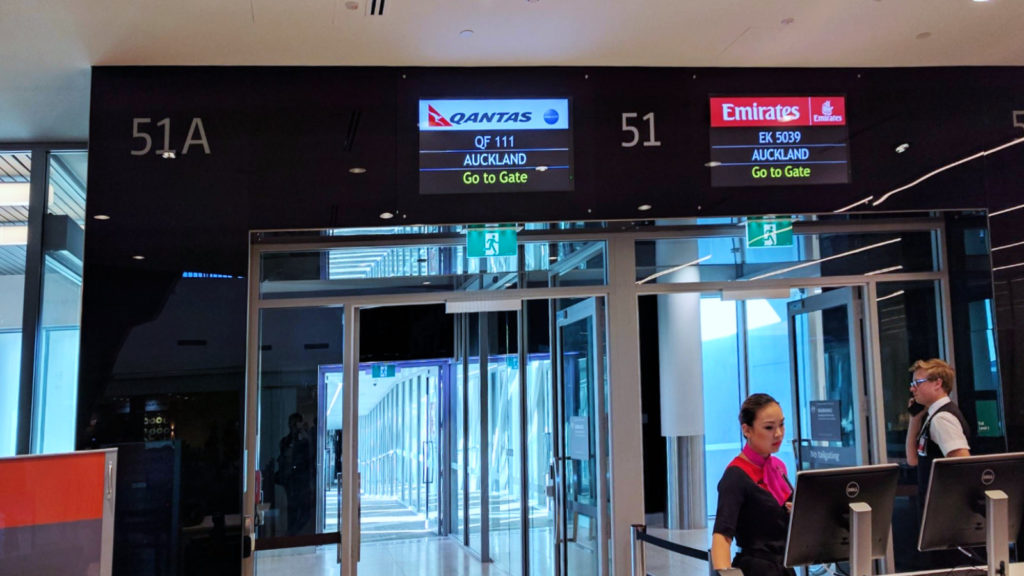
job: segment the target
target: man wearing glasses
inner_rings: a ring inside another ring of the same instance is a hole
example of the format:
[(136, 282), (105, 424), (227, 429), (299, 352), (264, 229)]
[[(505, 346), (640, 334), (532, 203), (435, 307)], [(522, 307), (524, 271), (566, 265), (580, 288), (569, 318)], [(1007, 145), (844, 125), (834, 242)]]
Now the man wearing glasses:
[(953, 387), (955, 375), (951, 367), (941, 359), (916, 360), (909, 370), (914, 374), (909, 386), (912, 396), (909, 406), (912, 416), (909, 425), (906, 444), (907, 465), (918, 467), (919, 506), (923, 504), (931, 471), (931, 463), (935, 458), (969, 456), (969, 445), (970, 427), (961, 412), (948, 396)]

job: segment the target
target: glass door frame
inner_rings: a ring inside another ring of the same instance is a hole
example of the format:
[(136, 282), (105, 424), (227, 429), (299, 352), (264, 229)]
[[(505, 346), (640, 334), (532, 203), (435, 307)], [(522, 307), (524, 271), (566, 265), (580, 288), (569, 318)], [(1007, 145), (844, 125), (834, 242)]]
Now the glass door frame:
[[(864, 285), (849, 285), (791, 301), (787, 305), (791, 362), (791, 376), (793, 399), (793, 419), (795, 423), (793, 436), (794, 452), (798, 470), (803, 469), (802, 446), (802, 397), (798, 363), (796, 323), (798, 316), (840, 308), (845, 310), (847, 322), (847, 337), (850, 344), (850, 371), (853, 405), (857, 466), (876, 460), (878, 453), (875, 446), (868, 445), (869, 431), (879, 429), (885, 425), (877, 422), (879, 414), (867, 409), (870, 404), (867, 394), (868, 390), (864, 383), (866, 377), (863, 360), (865, 348), (876, 348), (870, 342), (866, 342), (863, 336), (862, 322), (866, 300), (858, 297)], [(871, 434), (872, 439), (878, 434)]]
[[(304, 308), (341, 307), (343, 317), (343, 377), (346, 384), (343, 388), (343, 447), (341, 501), (341, 517), (337, 547), (337, 557), (344, 576), (355, 576), (358, 572), (360, 542), (359, 527), (358, 416), (359, 373), (359, 333), (361, 309), (393, 305), (442, 304), (454, 302), (480, 303), (480, 294), (471, 292), (440, 292), (425, 294), (394, 294), (363, 296), (290, 298), (260, 300), (260, 255), (265, 252), (287, 252), (293, 250), (310, 250), (311, 246), (262, 245), (252, 242), (250, 249), (249, 302), (246, 392), (246, 427), (243, 460), (245, 471), (243, 490), (243, 517), (245, 541), (243, 553), (243, 576), (255, 575), (255, 470), (252, 460), (258, 441), (259, 319), (261, 310), (281, 308)], [(578, 299), (596, 297), (608, 298), (608, 287), (603, 285), (576, 287), (553, 287), (504, 290), (494, 294), (494, 300), (520, 302), (518, 324), (522, 325), (526, 299)], [(310, 542), (297, 544), (303, 546), (324, 542), (313, 542), (319, 535), (312, 535)], [(521, 534), (525, 547), (528, 534), (525, 524)], [(338, 242), (316, 247), (311, 249), (337, 247)], [(524, 360), (524, 348), (520, 345), (520, 367)], [(488, 527), (482, 526), (482, 543)], [(525, 371), (520, 370), (520, 378), (525, 379)], [(611, 346), (610, 339), (606, 339), (606, 346)], [(639, 408), (639, 394), (635, 401)], [(602, 476), (610, 471), (599, 471)]]
[[(649, 229), (596, 227), (583, 229), (530, 231), (530, 241), (606, 241), (606, 282), (602, 285), (508, 289), (493, 293), (493, 299), (514, 300), (605, 297), (606, 306), (608, 373), (609, 480), (611, 549), (614, 573), (628, 574), (630, 524), (644, 523), (643, 454), (637, 447), (642, 434), (639, 373), (638, 297), (643, 295), (681, 293), (859, 285), (866, 285), (864, 302), (875, 302), (878, 282), (937, 280), (941, 296), (940, 327), (947, 357), (953, 353), (950, 317), (949, 285), (944, 246), (945, 229), (941, 218), (921, 218), (893, 221), (841, 222), (810, 222), (801, 226), (810, 233), (856, 233), (890, 231), (937, 231), (934, 272), (892, 273), (873, 278), (862, 275), (703, 282), (675, 282), (640, 284), (636, 282), (636, 241), (733, 235), (737, 226), (671, 226)], [(342, 306), (344, 310), (345, 380), (352, 383), (345, 394), (347, 418), (354, 424), (358, 383), (358, 337), (359, 309), (368, 306), (454, 302), (477, 302), (488, 299), (479, 292), (441, 292), (361, 296), (260, 299), (260, 255), (270, 252), (295, 252), (349, 247), (459, 244), (465, 238), (457, 236), (353, 238), (334, 236), (312, 242), (262, 239), (263, 231), (252, 231), (250, 246), (245, 446), (242, 461), (245, 468), (243, 488), (243, 529), (246, 537), (243, 558), (243, 575), (251, 576), (254, 566), (252, 554), (255, 510), (255, 471), (252, 456), (256, 441), (259, 311), (268, 308)], [(350, 504), (358, 501), (358, 481), (343, 483), (341, 536), (338, 554), (345, 576), (355, 575), (358, 556), (358, 515)], [(881, 413), (881, 362), (876, 346), (864, 354), (871, 411)], [(878, 318), (876, 307), (865, 304), (865, 339), (874, 344), (879, 341)], [(873, 430), (872, 441), (880, 461), (885, 461), (884, 431)], [(356, 454), (357, 434), (344, 434), (345, 456)], [(357, 477), (355, 458), (345, 457), (342, 466), (345, 478)]]
[[(569, 493), (567, 467), (571, 456), (565, 452), (565, 440), (572, 432), (567, 429), (564, 353), (563, 328), (579, 322), (589, 322), (595, 334), (588, 340), (591, 370), (594, 377), (590, 387), (591, 407), (597, 425), (588, 425), (588, 435), (596, 428), (596, 436), (594, 444), (595, 474), (591, 481), (596, 483), (595, 493), (597, 558), (597, 576), (606, 576), (608, 569), (609, 512), (605, 504), (609, 493), (606, 471), (608, 467), (607, 448), (604, 441), (608, 435), (608, 424), (606, 400), (608, 381), (605, 367), (607, 350), (605, 343), (605, 313), (603, 299), (591, 297), (562, 309), (552, 312), (556, 332), (555, 363), (552, 380), (556, 409), (552, 411), (554, 421), (552, 427), (558, 440), (553, 446), (558, 480), (555, 493), (555, 576), (571, 575), (568, 564), (569, 528), (570, 521), (567, 497)], [(579, 537), (577, 524), (573, 529), (573, 541)]]

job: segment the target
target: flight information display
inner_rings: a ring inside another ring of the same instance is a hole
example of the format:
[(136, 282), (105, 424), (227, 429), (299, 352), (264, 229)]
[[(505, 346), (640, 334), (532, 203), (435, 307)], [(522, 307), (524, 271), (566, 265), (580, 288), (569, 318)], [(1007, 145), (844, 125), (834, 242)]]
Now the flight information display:
[(573, 190), (572, 159), (572, 142), (568, 99), (523, 99), (449, 100), (419, 100), (419, 193), (426, 194), (486, 193)]
[(710, 102), (711, 120), (710, 135), (711, 187), (828, 184), (844, 184), (850, 181), (848, 134), (844, 96), (839, 96), (743, 97), (711, 97)]

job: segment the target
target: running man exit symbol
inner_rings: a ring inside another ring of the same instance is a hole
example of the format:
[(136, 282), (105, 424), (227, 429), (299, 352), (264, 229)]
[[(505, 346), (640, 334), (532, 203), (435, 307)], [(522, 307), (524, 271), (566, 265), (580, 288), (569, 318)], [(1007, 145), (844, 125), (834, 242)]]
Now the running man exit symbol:
[(748, 248), (769, 247), (785, 247), (793, 245), (793, 228), (792, 221), (788, 219), (751, 218), (746, 221), (747, 233), (747, 244)]
[(467, 231), (467, 256), (471, 258), (517, 256), (517, 235), (516, 228), (512, 225), (499, 227), (480, 227), (472, 226)]
[(485, 231), (484, 248), (484, 256), (495, 256), (499, 254), (500, 250), (500, 239), (497, 231)]

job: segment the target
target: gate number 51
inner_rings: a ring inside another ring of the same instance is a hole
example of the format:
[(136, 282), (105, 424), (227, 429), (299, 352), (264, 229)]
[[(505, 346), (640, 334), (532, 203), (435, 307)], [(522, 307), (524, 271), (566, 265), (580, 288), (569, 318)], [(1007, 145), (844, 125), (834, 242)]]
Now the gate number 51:
[[(622, 115), (622, 131), (631, 135), (631, 139), (621, 142), (621, 147), (634, 147), (640, 142), (641, 134), (639, 128), (631, 124), (637, 117), (639, 113), (633, 112), (624, 112)], [(661, 142), (655, 138), (655, 112), (649, 112), (642, 117), (642, 120), (647, 123), (648, 129), (648, 138), (642, 142), (644, 147), (648, 147), (661, 146)]]

